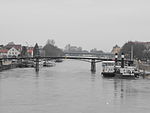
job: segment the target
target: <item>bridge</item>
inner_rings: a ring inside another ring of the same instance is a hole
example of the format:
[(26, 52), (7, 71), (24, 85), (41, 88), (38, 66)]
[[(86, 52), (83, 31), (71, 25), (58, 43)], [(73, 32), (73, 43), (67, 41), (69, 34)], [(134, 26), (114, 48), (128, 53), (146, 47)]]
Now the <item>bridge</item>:
[(104, 61), (112, 61), (115, 59), (110, 59), (95, 57), (88, 57), (74, 56), (62, 56), (58, 57), (54, 56), (46, 57), (37, 56), (35, 57), (24, 57), (10, 58), (0, 58), (0, 66), (4, 65), (3, 64), (3, 61), (6, 60), (18, 60), (16, 61), (21, 60), (35, 60), (36, 63), (35, 68), (35, 69), (38, 73), (39, 69), (39, 60), (42, 59), (46, 59), (50, 60), (55, 59), (71, 59), (80, 60), (91, 63), (91, 72), (96, 72), (96, 63)]
[(64, 52), (65, 55), (70, 56), (91, 56), (100, 57), (109, 58), (113, 58), (116, 56), (112, 53), (100, 53), (96, 52), (98, 53), (94, 52)]
[(124, 60), (123, 61), (128, 61), (128, 62), (132, 60), (125, 60), (123, 59), (125, 58), (118, 59), (118, 57), (116, 54), (114, 59), (109, 58), (111, 59), (106, 58), (94, 57), (90, 57), (76, 56), (64, 56), (56, 57), (58, 56), (43, 57), (39, 56), (33, 57), (25, 57), (11, 58), (0, 58), (0, 68), (3, 64), (3, 61), (6, 60), (34, 60), (36, 62), (35, 69), (37, 73), (39, 70), (39, 60), (42, 59), (46, 59), (50, 60), (55, 59), (71, 59), (80, 60), (91, 63), (91, 72), (94, 72), (92, 73), (96, 72), (96, 63), (104, 61), (113, 61), (118, 62), (119, 60), (119, 62), (123, 60), (122, 59)]
[[(40, 54), (38, 44), (36, 44), (34, 48), (33, 54), (34, 52), (34, 57), (21, 57), (13, 58), (15, 57), (7, 58), (0, 58), (0, 66), (1, 68), (3, 64), (3, 60), (13, 60), (13, 59), (18, 61), (18, 60), (22, 61), (23, 60), (35, 60), (36, 63), (35, 68), (36, 72), (40, 71), (39, 70), (39, 60), (42, 59), (46, 59), (50, 60), (55, 59), (73, 59), (85, 61), (91, 63), (91, 72), (96, 72), (96, 63), (104, 61), (111, 61), (115, 60), (116, 62), (120, 60), (116, 59), (118, 58), (118, 55), (104, 53), (100, 54), (102, 53), (79, 53), (81, 52), (77, 53), (79, 52), (74, 53), (76, 52), (72, 53), (64, 53), (67, 55), (79, 55), (77, 56), (58, 56), (60, 57), (54, 56), (44, 57), (40, 56)], [(96, 57), (91, 56), (93, 57), (78, 56), (80, 55), (99, 55), (99, 57), (96, 56)], [(105, 56), (112, 56), (110, 57), (103, 57)]]

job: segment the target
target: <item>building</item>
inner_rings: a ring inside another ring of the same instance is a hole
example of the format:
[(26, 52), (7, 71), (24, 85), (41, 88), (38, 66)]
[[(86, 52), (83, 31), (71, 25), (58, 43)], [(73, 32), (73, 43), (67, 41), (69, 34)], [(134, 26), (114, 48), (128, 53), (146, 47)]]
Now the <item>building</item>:
[(14, 47), (13, 47), (7, 51), (7, 57), (18, 57), (19, 54), (20, 56), (20, 51), (19, 51)]
[(6, 49), (2, 49), (4, 48), (0, 49), (0, 58), (8, 57), (7, 56), (8, 50)]
[(14, 44), (13, 42), (9, 42), (6, 46), (3, 47), (7, 49), (8, 49), (8, 50), (12, 48), (13, 47), (20, 52), (21, 52), (22, 48), (21, 44)]
[(145, 49), (150, 50), (150, 42), (139, 42), (137, 41), (132, 43), (137, 44), (142, 44), (147, 48)]
[(33, 47), (28, 47), (27, 51), (28, 57), (33, 57)]
[(118, 45), (115, 45), (112, 50), (111, 53), (116, 54), (114, 53), (119, 53), (121, 49)]

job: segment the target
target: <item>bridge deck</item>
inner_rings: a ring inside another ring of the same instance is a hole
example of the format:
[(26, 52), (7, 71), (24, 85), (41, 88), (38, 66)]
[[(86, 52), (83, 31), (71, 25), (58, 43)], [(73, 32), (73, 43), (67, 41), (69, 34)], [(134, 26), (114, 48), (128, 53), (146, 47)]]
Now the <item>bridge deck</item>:
[[(92, 57), (83, 57), (79, 56), (81, 57), (75, 56), (62, 56), (56, 57), (58, 56), (43, 57), (39, 56), (40, 57), (24, 57), (10, 58), (0, 58), (0, 60), (14, 60), (12, 59), (16, 60), (15, 59), (17, 60), (22, 59), (26, 60), (25, 59), (29, 60), (32, 59), (79, 59), (88, 60), (92, 60), (105, 61), (113, 61), (116, 59), (108, 59), (104, 58)], [(124, 60), (127, 61), (132, 61), (130, 60)], [(119, 58), (118, 61), (121, 61)]]

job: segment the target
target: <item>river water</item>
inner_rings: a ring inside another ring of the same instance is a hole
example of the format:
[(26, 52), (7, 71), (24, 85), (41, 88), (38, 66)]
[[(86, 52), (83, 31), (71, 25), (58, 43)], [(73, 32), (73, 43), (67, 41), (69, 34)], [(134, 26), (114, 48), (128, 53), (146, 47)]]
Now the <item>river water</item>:
[(136, 80), (118, 79), (110, 79), (102, 78), (101, 74), (101, 68), (100, 64), (97, 64), (97, 71), (94, 75), (90, 71), (90, 63), (85, 62), (81, 61), (71, 60), (67, 60), (61, 63), (57, 63), (55, 67), (40, 68), (39, 74), (38, 72), (37, 74), (33, 68), (27, 68), (25, 69), (21, 68), (0, 72), (0, 113), (150, 113), (150, 80), (141, 78)]

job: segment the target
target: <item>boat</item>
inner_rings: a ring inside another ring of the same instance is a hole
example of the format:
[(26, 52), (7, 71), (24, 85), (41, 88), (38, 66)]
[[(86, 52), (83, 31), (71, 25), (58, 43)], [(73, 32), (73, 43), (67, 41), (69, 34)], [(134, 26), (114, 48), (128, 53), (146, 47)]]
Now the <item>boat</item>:
[(63, 60), (61, 59), (56, 59), (55, 62), (60, 63), (58, 62), (63, 62)]
[[(30, 67), (28, 68), (33, 67), (34, 67), (34, 62), (29, 60), (25, 60), (18, 62), (18, 65), (16, 65), (20, 68), (25, 68)], [(17, 63), (15, 62), (13, 61), (13, 63)]]
[(102, 77), (115, 77), (115, 61), (102, 61), (102, 73), (100, 73), (104, 76)]
[(118, 78), (138, 78), (140, 74), (140, 73), (135, 66), (127, 66), (123, 67), (124, 68), (120, 67), (115, 69), (116, 70), (115, 73), (115, 77)]
[(119, 65), (115, 65), (115, 61), (103, 61), (102, 64), (102, 73), (100, 73), (104, 76), (102, 77), (107, 77), (108, 79), (108, 77), (123, 78), (138, 78), (140, 74), (139, 70), (134, 66), (131, 66), (127, 65), (123, 67), (122, 67)]
[(51, 61), (44, 61), (43, 63), (43, 67), (51, 67), (55, 66), (55, 62)]

